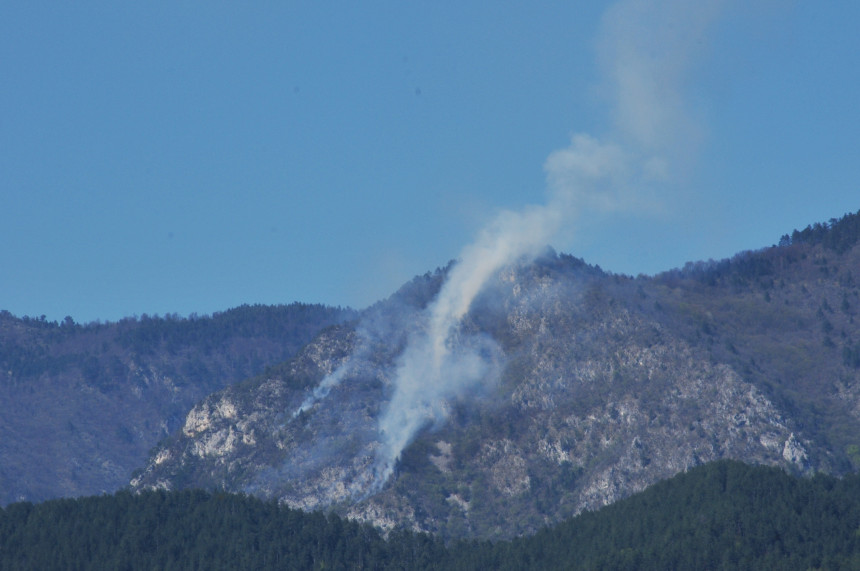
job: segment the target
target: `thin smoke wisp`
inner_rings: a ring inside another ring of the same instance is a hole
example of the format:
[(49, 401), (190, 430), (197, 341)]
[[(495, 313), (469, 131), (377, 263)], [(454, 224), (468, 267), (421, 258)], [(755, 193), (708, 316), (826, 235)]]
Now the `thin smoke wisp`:
[(300, 414), (309, 410), (316, 404), (327, 397), (333, 388), (337, 386), (343, 381), (350, 369), (351, 360), (348, 360), (337, 368), (330, 374), (325, 376), (321, 382), (315, 388), (312, 393), (307, 396), (297, 409), (293, 412), (292, 417), (294, 420)]

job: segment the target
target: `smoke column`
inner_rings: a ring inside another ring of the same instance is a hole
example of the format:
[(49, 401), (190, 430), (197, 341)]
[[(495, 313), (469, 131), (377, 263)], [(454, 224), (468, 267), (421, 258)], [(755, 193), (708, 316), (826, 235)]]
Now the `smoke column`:
[(609, 107), (612, 125), (601, 139), (581, 132), (573, 135), (569, 146), (554, 152), (546, 159), (548, 202), (518, 212), (504, 211), (464, 249), (435, 300), (425, 311), (423, 329), (411, 336), (395, 370), (393, 398), (379, 420), (380, 446), (377, 452), (374, 485), (378, 490), (387, 480), (401, 454), (422, 427), (445, 420), (449, 401), (478, 386), (497, 379), (500, 351), (490, 340), (463, 336), (459, 326), (476, 296), (492, 276), (515, 261), (530, 260), (583, 211), (652, 210), (659, 207), (659, 187), (670, 184), (672, 176), (686, 160), (699, 137), (697, 127), (685, 108), (682, 80), (707, 30), (718, 14), (720, 1), (655, 0), (630, 0), (616, 3), (604, 14), (597, 44), (600, 89)]
[(536, 253), (552, 233), (545, 224), (556, 218), (545, 206), (520, 213), (505, 213), (472, 244), (464, 250), (458, 263), (451, 270), (435, 301), (425, 310), (425, 328), (412, 336), (398, 363), (394, 382), (395, 390), (388, 407), (379, 422), (382, 445), (377, 456), (376, 482), (379, 487), (387, 480), (397, 459), (419, 429), (427, 424), (443, 420), (448, 415), (447, 401), (461, 394), (482, 380), (496, 378), (500, 351), (489, 338), (462, 335), (458, 327), (475, 297), (493, 274), (518, 258)]

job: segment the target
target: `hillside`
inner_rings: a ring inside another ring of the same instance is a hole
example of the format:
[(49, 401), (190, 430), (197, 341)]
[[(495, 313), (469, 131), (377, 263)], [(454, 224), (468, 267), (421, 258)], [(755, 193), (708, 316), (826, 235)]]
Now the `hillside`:
[(206, 397), (187, 415), (182, 426), (155, 450), (145, 468), (131, 481), (134, 489), (203, 487), (247, 492), (305, 509), (322, 508), (388, 529), (396, 527), (433, 532), (445, 538), (503, 538), (533, 533), (545, 525), (618, 501), (656, 482), (703, 463), (726, 458), (776, 466), (797, 474), (851, 472), (860, 466), (860, 327), (855, 317), (860, 308), (860, 290), (853, 274), (860, 268), (859, 213), (784, 236), (779, 245), (738, 255), (730, 260), (695, 264), (651, 278), (612, 275), (573, 257), (549, 252), (537, 260), (505, 269), (493, 277), (458, 324), (453, 343), (436, 349), (442, 356), (437, 385), (420, 381), (423, 369), (414, 367), (417, 343), (432, 327), (426, 308), (432, 305), (451, 267), (415, 279), (396, 294), (364, 312), (359, 321), (325, 331), (286, 364)]
[(661, 569), (750, 569), (857, 569), (860, 565), (860, 478), (856, 473), (841, 480), (821, 475), (810, 478), (791, 477), (776, 468), (754, 467), (731, 461), (720, 461), (695, 468), (654, 485), (642, 492), (595, 512), (588, 512), (554, 527), (541, 530), (535, 535), (493, 545), (485, 542), (462, 544), (453, 550), (453, 567), (463, 569), (617, 570)]
[(290, 358), (324, 327), (352, 318), (355, 312), (321, 306), (297, 304), (285, 306), (244, 306), (206, 317), (181, 318), (174, 316), (129, 318), (116, 323), (77, 325), (70, 317), (60, 324), (43, 319), (19, 318), (0, 311), (0, 503), (112, 492), (126, 485), (133, 470), (144, 462), (150, 449), (161, 439), (177, 429), (193, 404), (212, 392), (260, 372), (268, 366)]

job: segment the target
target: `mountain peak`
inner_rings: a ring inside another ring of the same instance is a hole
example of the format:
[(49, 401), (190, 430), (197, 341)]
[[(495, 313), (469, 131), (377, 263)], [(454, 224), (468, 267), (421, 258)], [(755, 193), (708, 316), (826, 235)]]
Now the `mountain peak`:
[[(507, 537), (532, 532), (544, 525), (610, 503), (685, 469), (722, 457), (779, 466), (794, 472), (839, 471), (852, 465), (850, 426), (859, 427), (860, 383), (853, 361), (832, 362), (834, 353), (820, 337), (818, 307), (791, 305), (801, 294), (835, 303), (843, 265), (813, 283), (785, 268), (768, 290), (717, 281), (704, 293), (700, 282), (683, 277), (631, 278), (609, 274), (570, 256), (550, 252), (532, 262), (502, 269), (485, 285), (444, 345), (415, 360), (416, 340), (426, 338), (434, 305), (451, 266), (415, 279), (396, 295), (368, 310), (360, 321), (332, 329), (307, 346), (288, 366), (211, 396), (188, 415), (192, 425), (206, 428), (177, 434), (157, 449), (143, 474), (131, 482), (135, 488), (203, 486), (249, 492), (307, 509), (328, 509), (387, 528), (400, 527), (434, 532), (446, 537)], [(860, 337), (850, 303), (843, 316), (824, 316), (841, 329), (847, 342)], [(785, 356), (799, 350), (807, 363), (787, 375)], [(809, 343), (797, 345), (796, 338), (812, 328)], [(393, 440), (399, 442), (396, 456), (385, 455)], [(821, 410), (827, 410), (831, 422), (821, 423)], [(856, 247), (839, 260), (854, 260)], [(815, 371), (827, 371), (827, 381), (815, 376)], [(394, 439), (391, 430), (405, 431)]]

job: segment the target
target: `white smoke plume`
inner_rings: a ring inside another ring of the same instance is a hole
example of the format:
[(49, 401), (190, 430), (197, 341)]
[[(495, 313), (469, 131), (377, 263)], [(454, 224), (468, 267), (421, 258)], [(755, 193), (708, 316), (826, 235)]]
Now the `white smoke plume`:
[(312, 393), (308, 395), (297, 409), (293, 412), (292, 417), (294, 419), (300, 414), (309, 410), (318, 402), (327, 397), (331, 390), (342, 382), (350, 370), (352, 359), (348, 359), (331, 373), (325, 376), (321, 382), (315, 388)]
[(378, 421), (381, 441), (376, 460), (376, 488), (384, 485), (404, 449), (424, 426), (441, 422), (448, 416), (450, 401), (483, 384), (492, 383), (498, 376), (500, 351), (490, 340), (463, 335), (461, 323), (475, 298), (493, 276), (511, 263), (533, 258), (561, 232), (567, 231), (576, 216), (590, 210), (609, 211), (646, 208), (654, 203), (654, 189), (669, 182), (699, 138), (696, 122), (690, 117), (683, 98), (685, 74), (702, 44), (705, 33), (718, 14), (720, 1), (654, 0), (623, 0), (605, 12), (597, 46), (603, 96), (609, 105), (612, 126), (602, 138), (582, 133), (574, 134), (568, 147), (551, 153), (546, 162), (548, 202), (517, 212), (504, 211), (461, 254), (435, 300), (424, 312), (424, 328), (412, 335), (396, 366), (392, 399)]

